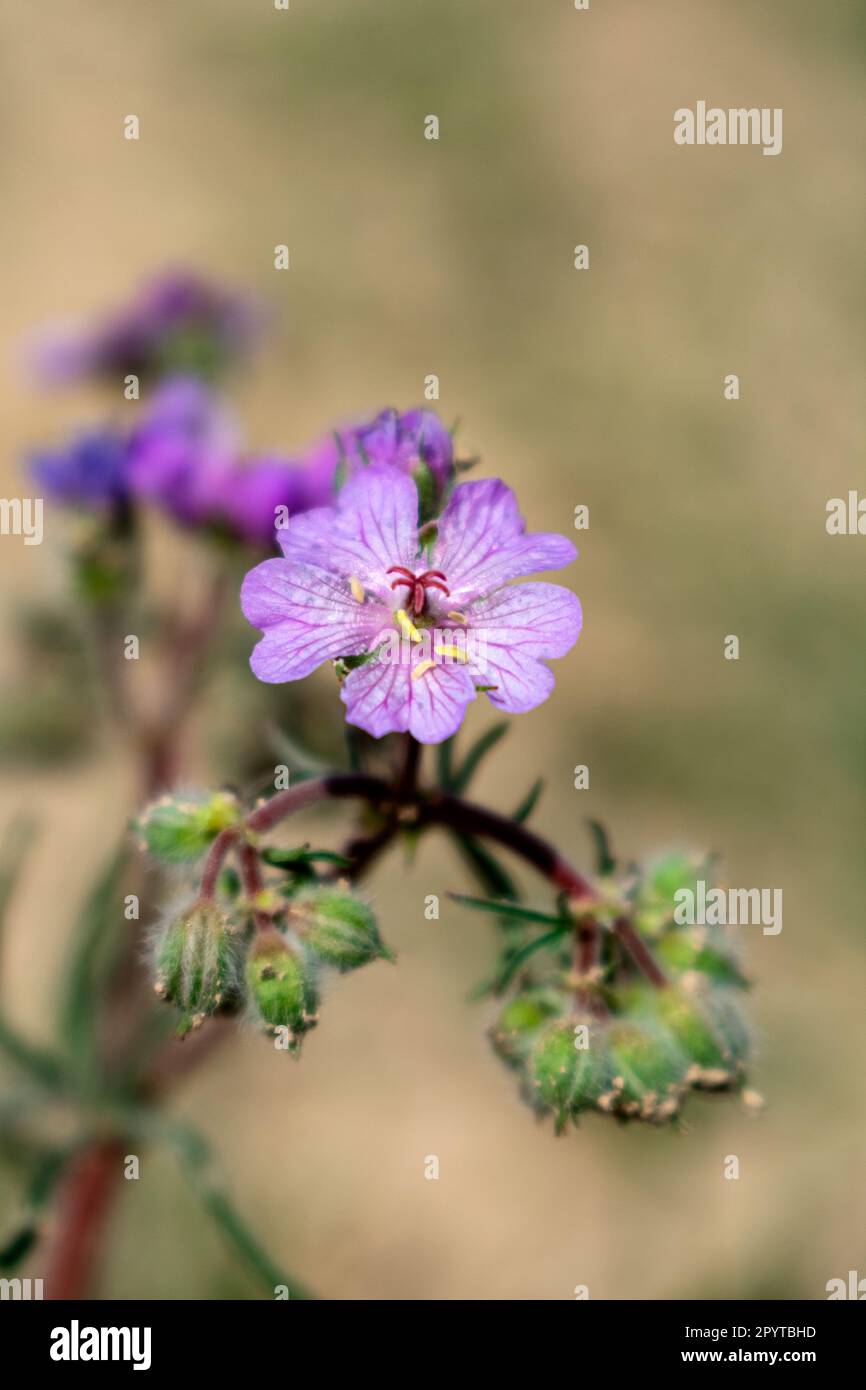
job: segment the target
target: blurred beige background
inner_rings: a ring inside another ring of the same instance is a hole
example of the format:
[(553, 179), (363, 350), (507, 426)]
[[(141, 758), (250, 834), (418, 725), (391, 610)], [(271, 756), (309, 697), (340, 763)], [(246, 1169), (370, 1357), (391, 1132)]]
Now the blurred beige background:
[[(585, 605), (586, 628), (546, 707), (519, 719), (478, 789), (500, 806), (516, 802), (538, 772), (549, 782), (535, 822), (579, 862), (588, 862), (587, 815), (604, 819), (626, 858), (680, 843), (719, 848), (728, 882), (784, 889), (784, 930), (777, 939), (750, 932), (758, 1085), (770, 1104), (758, 1121), (733, 1104), (692, 1103), (685, 1135), (622, 1129), (592, 1119), (563, 1141), (535, 1124), (484, 1039), (487, 1011), (464, 998), (490, 961), (494, 939), (482, 919), (449, 905), (437, 924), (424, 921), (424, 895), (463, 885), (462, 868), (443, 845), (429, 841), (410, 875), (391, 857), (369, 882), (400, 968), (378, 965), (335, 986), (298, 1067), (246, 1035), (178, 1096), (175, 1107), (214, 1138), (241, 1209), (285, 1264), (330, 1298), (568, 1299), (584, 1283), (594, 1298), (823, 1298), (826, 1280), (864, 1266), (864, 794), (866, 787), (865, 539), (826, 536), (825, 501), (861, 484), (864, 417), (864, 5), (793, 0), (594, 0), (587, 14), (563, 0), (293, 0), (288, 14), (262, 0), (7, 0), (0, 23), (0, 298), (3, 302), (2, 491), (19, 494), (21, 451), (86, 419), (96, 398), (40, 395), (21, 377), (19, 341), (36, 323), (112, 304), (148, 269), (183, 261), (261, 291), (273, 301), (279, 331), (235, 395), (254, 445), (292, 449), (354, 413), (419, 403), (427, 373), (440, 375), (444, 419), (461, 418), (460, 442), (517, 489), (532, 526), (569, 531), (575, 503), (592, 509), (573, 581)], [(69, 912), (130, 806), (134, 784), (125, 749), (106, 733), (94, 759), (70, 768), (4, 772), (2, 819), (23, 804), (44, 817), (43, 834), (9, 924), (3, 987), (21, 1023), (40, 1031)], [(167, 1158), (154, 1150), (138, 1184), (125, 1185), (99, 1292), (114, 1297), (232, 1297), (252, 1292)], [(698, 101), (784, 108), (784, 152), (674, 146), (673, 110)], [(63, 536), (51, 529), (42, 548), (0, 543), (4, 609), (64, 584)], [(272, 271), (275, 243), (291, 246), (291, 272)], [(572, 790), (574, 764), (590, 765), (591, 791)], [(740, 635), (740, 662), (722, 660), (724, 634)], [(121, 138), (126, 113), (141, 117), (140, 143)], [(590, 244), (590, 272), (571, 268), (577, 242)], [(740, 374), (740, 402), (723, 400), (723, 377)], [(427, 113), (442, 121), (438, 144), (422, 138)], [(740, 1156), (741, 1181), (723, 1180), (727, 1154)], [(439, 1155), (441, 1180), (423, 1180), (426, 1154)], [(0, 671), (14, 671), (12, 643), (4, 640)]]

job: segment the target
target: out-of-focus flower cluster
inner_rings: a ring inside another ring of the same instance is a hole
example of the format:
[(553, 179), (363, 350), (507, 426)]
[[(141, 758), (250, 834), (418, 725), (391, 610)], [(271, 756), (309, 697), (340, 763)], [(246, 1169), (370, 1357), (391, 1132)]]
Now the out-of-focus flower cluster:
[(182, 267), (157, 274), (146, 280), (129, 302), (97, 321), (41, 330), (31, 347), (30, 356), (33, 372), (48, 386), (63, 386), (87, 379), (101, 380), (114, 385), (131, 373), (146, 381), (184, 371), (203, 378), (212, 377), (249, 352), (260, 336), (265, 320), (261, 306), (250, 297), (234, 292)]
[(369, 463), (388, 466), (413, 477), (430, 515), (443, 503), (454, 476), (453, 437), (431, 410), (383, 411), (372, 420), (330, 433), (309, 449), (261, 451), (248, 447), (237, 419), (217, 390), (213, 379), (248, 353), (263, 329), (265, 315), (253, 302), (185, 272), (172, 272), (149, 281), (131, 303), (98, 325), (44, 337), (33, 357), (42, 382), (53, 385), (91, 379), (111, 384), (120, 396), (128, 379), (138, 382), (125, 407), (133, 415), (129, 423), (119, 423), (116, 408), (110, 421), (86, 428), (58, 447), (34, 449), (29, 460), (32, 476), (43, 493), (60, 504), (106, 515), (142, 504), (154, 505), (183, 527), (230, 538), (262, 549), (275, 549), (275, 534), (292, 517), (333, 503), (343, 483)]

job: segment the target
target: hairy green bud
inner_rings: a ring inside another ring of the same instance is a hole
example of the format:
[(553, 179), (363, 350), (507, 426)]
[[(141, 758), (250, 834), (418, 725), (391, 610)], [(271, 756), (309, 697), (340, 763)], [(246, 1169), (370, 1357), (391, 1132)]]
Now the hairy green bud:
[[(542, 1112), (554, 1110), (556, 1133), (562, 1134), (569, 1116), (574, 1116), (594, 1103), (598, 1096), (600, 1088), (599, 1055), (593, 1044), (592, 1025), (576, 1018), (561, 1020), (546, 1027), (534, 1045), (529, 1061), (529, 1082), (528, 1097), (535, 1108)], [(579, 1030), (583, 1027), (589, 1027), (589, 1047), (579, 1047)]]
[(540, 991), (531, 991), (517, 996), (506, 1003), (494, 1025), (490, 1029), (489, 1036), (495, 1052), (508, 1066), (520, 1069), (526, 1061), (539, 1030), (562, 1012), (562, 1002), (548, 992)]
[(610, 1084), (599, 1100), (600, 1109), (625, 1116), (661, 1122), (671, 1119), (678, 1111), (681, 1097), (685, 1089), (686, 1061), (670, 1037), (661, 1030), (629, 1022), (616, 1022), (609, 1028), (607, 1038), (607, 1062)]
[(137, 824), (145, 847), (154, 857), (170, 863), (190, 862), (201, 857), (219, 833), (238, 821), (241, 811), (238, 801), (231, 793), (219, 792), (214, 794), (193, 794), (187, 797), (165, 796), (151, 804), (143, 813)]
[(704, 976), (712, 983), (747, 988), (748, 982), (726, 942), (717, 934), (704, 927), (687, 929), (677, 929), (670, 932), (659, 941), (656, 947), (656, 954), (663, 967), (679, 976), (691, 971)]
[(259, 935), (252, 945), (247, 963), (246, 978), (251, 1001), (265, 1030), (272, 1032), (283, 1027), (288, 1030), (291, 1051), (297, 1051), (303, 1035), (318, 1022), (318, 998), (312, 971), (300, 953), (290, 947), (275, 928)]
[(680, 990), (669, 989), (659, 992), (656, 1005), (658, 1017), (676, 1040), (689, 1062), (686, 1079), (689, 1084), (700, 1089), (727, 1089), (735, 1082), (748, 1050), (748, 1036), (737, 1009), (717, 991), (706, 991), (700, 1002), (691, 1000)]
[(393, 960), (393, 954), (383, 945), (371, 907), (352, 894), (338, 888), (320, 888), (293, 898), (289, 908), (289, 921), (303, 937), (305, 944), (317, 958), (343, 972), (353, 970), (378, 958)]
[(634, 925), (641, 934), (653, 938), (658, 937), (674, 926), (675, 894), (682, 889), (696, 890), (697, 879), (709, 875), (709, 866), (696, 857), (677, 851), (659, 858), (648, 866), (638, 886), (634, 900)]
[(237, 933), (216, 905), (199, 903), (169, 924), (157, 949), (155, 991), (160, 997), (175, 1004), (182, 1011), (178, 1032), (182, 1036), (213, 1013), (230, 1011), (238, 1005), (240, 998), (240, 958), (241, 944)]

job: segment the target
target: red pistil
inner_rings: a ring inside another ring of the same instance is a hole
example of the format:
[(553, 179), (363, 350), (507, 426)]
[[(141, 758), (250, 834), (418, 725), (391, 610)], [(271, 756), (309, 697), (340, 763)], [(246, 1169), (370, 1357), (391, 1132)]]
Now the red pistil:
[(436, 570), (428, 570), (416, 576), (408, 567), (397, 565), (388, 569), (387, 574), (395, 574), (400, 576), (392, 582), (390, 588), (394, 590), (402, 586), (408, 587), (410, 594), (409, 605), (416, 616), (420, 614), (424, 607), (427, 589), (437, 589), (447, 596), (450, 592), (443, 572)]

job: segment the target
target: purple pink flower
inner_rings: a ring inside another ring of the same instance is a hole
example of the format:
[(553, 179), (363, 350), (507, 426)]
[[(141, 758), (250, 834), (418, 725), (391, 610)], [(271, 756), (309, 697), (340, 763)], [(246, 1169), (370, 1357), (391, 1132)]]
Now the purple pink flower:
[(218, 497), (234, 467), (239, 448), (239, 434), (233, 418), (205, 385), (192, 378), (169, 379), (156, 391), (139, 425), (132, 433), (129, 446), (129, 474), (132, 491), (137, 496), (159, 505), (183, 525), (199, 526), (212, 518)]
[(391, 466), (412, 477), (418, 486), (424, 519), (437, 513), (444, 503), (455, 476), (454, 450), (452, 436), (432, 410), (415, 409), (401, 413), (392, 407), (382, 411), (371, 421), (339, 430), (319, 443), (306, 457), (307, 467), (331, 481), (335, 493), (345, 480), (370, 464)]
[(140, 427), (131, 436), (129, 466), (132, 492), (159, 505), (184, 526), (218, 528), (258, 546), (275, 546), (275, 529), (283, 518), (332, 500), (331, 481), (323, 473), (287, 457), (247, 454), (241, 447), (239, 430), (233, 416), (207, 386), (191, 377), (167, 380), (156, 393)]
[(326, 660), (346, 659), (351, 668), (341, 685), (347, 720), (375, 736), (407, 731), (422, 742), (437, 743), (454, 734), (479, 689), (504, 712), (532, 710), (550, 695), (555, 679), (546, 661), (565, 655), (577, 639), (582, 623), (579, 600), (568, 589), (542, 581), (513, 585), (508, 581), (569, 564), (577, 552), (567, 538), (551, 533), (528, 534), (512, 491), (498, 479), (457, 485), (434, 531), (419, 531), (419, 495), (414, 479), (388, 465), (370, 462), (347, 480), (334, 507), (315, 509), (294, 518), (279, 536), (283, 557), (265, 561), (245, 576), (240, 599), (246, 619), (265, 634), (250, 658), (253, 671), (264, 682), (283, 682), (303, 678)]

